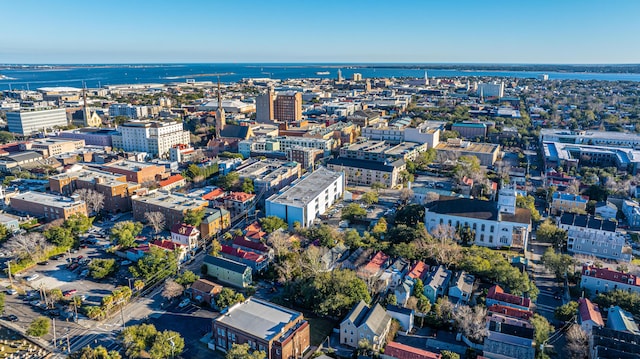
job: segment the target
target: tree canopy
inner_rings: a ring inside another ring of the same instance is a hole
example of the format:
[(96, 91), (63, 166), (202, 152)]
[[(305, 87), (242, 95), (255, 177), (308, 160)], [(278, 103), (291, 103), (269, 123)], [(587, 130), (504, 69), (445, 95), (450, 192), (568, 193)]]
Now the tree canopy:
[(119, 335), (119, 339), (121, 340), (127, 357), (132, 358), (141, 358), (143, 351), (147, 352), (150, 358), (155, 359), (163, 359), (178, 356), (184, 351), (184, 340), (179, 333), (173, 331), (167, 330), (161, 332), (156, 329), (154, 325), (150, 324), (127, 326)]
[(140, 222), (124, 221), (116, 223), (112, 228), (110, 237), (113, 241), (122, 248), (125, 249), (133, 247), (135, 244), (135, 238), (139, 235), (142, 230), (143, 226)]
[(226, 287), (216, 296), (215, 300), (216, 306), (221, 310), (228, 307), (240, 302), (244, 301), (244, 297), (243, 294), (235, 292), (233, 289)]
[(288, 224), (282, 219), (278, 217), (274, 216), (268, 216), (270, 217), (265, 217), (260, 219), (260, 223), (262, 228), (265, 232), (269, 234), (281, 228), (286, 230), (288, 228)]
[(543, 264), (549, 271), (553, 272), (558, 280), (559, 280), (569, 273), (575, 261), (573, 257), (567, 254), (557, 253), (555, 251), (552, 247), (549, 247), (543, 255), (541, 259)]
[(267, 356), (265, 351), (252, 350), (248, 343), (242, 344), (233, 343), (231, 350), (230, 348), (225, 355), (225, 359), (265, 359)]
[(30, 324), (25, 334), (36, 337), (41, 337), (49, 333), (50, 327), (50, 319), (43, 316), (41, 316), (34, 319)]
[(567, 232), (564, 230), (557, 227), (551, 220), (547, 219), (539, 225), (536, 231), (536, 239), (543, 242), (550, 243), (556, 248), (560, 248), (566, 243), (567, 237)]
[(153, 282), (158, 281), (177, 272), (177, 263), (178, 265), (177, 255), (175, 252), (169, 251), (156, 247), (151, 247), (148, 253), (143, 256), (135, 265), (130, 267), (129, 270), (134, 276), (142, 278), (147, 282)]
[(204, 218), (205, 212), (206, 211), (202, 208), (200, 209), (189, 209), (185, 214), (183, 219), (184, 223), (191, 225), (198, 228)]
[(344, 207), (343, 206), (341, 217), (343, 219), (352, 220), (356, 218), (361, 218), (366, 216), (367, 214), (366, 210), (355, 203), (352, 203), (348, 205)]
[(396, 213), (395, 222), (397, 224), (403, 224), (409, 226), (415, 226), (419, 222), (424, 221), (425, 210), (423, 206), (418, 204), (411, 204), (402, 208)]

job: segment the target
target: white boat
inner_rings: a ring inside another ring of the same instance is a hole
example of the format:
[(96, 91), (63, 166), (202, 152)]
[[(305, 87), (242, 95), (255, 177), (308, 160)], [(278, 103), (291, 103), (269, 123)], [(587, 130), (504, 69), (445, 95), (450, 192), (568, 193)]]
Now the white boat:
[(320, 71), (315, 73), (317, 74), (315, 75), (328, 75), (331, 73), (328, 71)]

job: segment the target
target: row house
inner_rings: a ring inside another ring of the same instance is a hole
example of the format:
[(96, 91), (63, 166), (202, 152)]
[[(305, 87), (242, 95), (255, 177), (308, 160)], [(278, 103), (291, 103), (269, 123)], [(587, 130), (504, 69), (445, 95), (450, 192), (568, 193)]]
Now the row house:
[(599, 219), (588, 215), (581, 215), (570, 213), (565, 213), (558, 219), (558, 227), (567, 231), (567, 248), (569, 252), (606, 259), (610, 259), (627, 262), (631, 260), (631, 248), (627, 246), (624, 236), (620, 233), (616, 231), (617, 225), (615, 221)]

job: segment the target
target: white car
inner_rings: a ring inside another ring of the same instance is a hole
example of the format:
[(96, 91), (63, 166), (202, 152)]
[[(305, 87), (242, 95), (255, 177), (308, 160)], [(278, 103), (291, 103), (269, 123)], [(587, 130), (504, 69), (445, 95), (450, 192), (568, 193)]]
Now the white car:
[(186, 298), (180, 302), (178, 306), (179, 308), (183, 308), (190, 304), (190, 300), (187, 298)]
[(31, 275), (27, 277), (26, 276), (26, 281), (30, 282), (35, 280), (39, 278), (39, 274), (34, 274), (32, 275)]
[(12, 295), (16, 295), (18, 292), (14, 289), (8, 289), (6, 292), (7, 294)]
[(121, 262), (121, 265), (124, 266), (131, 265), (132, 263), (132, 262), (128, 260), (125, 260)]

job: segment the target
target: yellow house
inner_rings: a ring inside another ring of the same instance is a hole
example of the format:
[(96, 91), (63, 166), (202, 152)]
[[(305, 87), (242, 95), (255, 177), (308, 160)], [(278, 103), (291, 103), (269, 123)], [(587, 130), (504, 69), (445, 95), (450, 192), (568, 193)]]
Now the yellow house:
[(231, 219), (230, 212), (223, 208), (212, 208), (214, 209), (207, 208), (205, 211), (205, 215), (200, 225), (200, 230), (202, 238), (207, 239), (212, 237), (230, 227)]

